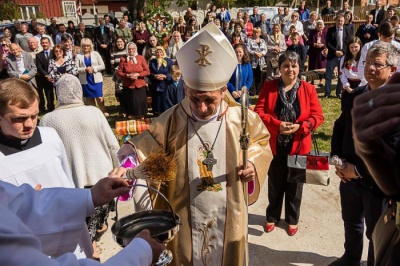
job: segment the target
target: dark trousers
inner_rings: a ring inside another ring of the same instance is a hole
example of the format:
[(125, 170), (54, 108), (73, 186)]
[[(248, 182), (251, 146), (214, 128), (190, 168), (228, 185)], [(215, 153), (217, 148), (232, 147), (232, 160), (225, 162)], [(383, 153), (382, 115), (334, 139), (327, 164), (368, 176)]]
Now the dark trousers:
[(297, 225), (299, 221), (301, 201), (302, 199), (303, 183), (293, 183), (287, 181), (288, 172), (287, 161), (287, 154), (279, 154), (274, 156), (271, 163), (268, 174), (268, 194), (269, 204), (266, 210), (266, 216), (267, 222), (276, 223), (280, 220), (281, 213), (282, 211), (283, 199), (285, 196), (285, 221), (291, 225)]
[(258, 64), (256, 68), (253, 68), (253, 75), (254, 79), (253, 88), (251, 92), (255, 95), (258, 95), (261, 89), (262, 85), (262, 71), (259, 65)]
[[(350, 93), (343, 89), (342, 89), (341, 106), (341, 110), (343, 111), (344, 104), (347, 98)], [(348, 82), (349, 82), (351, 88), (354, 89), (358, 87), (361, 82), (362, 81), (353, 81), (349, 80)]]
[(98, 47), (98, 51), (99, 53), (102, 57), (105, 64), (105, 66), (106, 74), (110, 74), (112, 73), (111, 68), (111, 53), (109, 48), (104, 49), (100, 47)]
[(152, 97), (152, 106), (153, 114), (158, 115), (162, 113), (169, 108), (166, 106), (165, 93), (164, 91), (157, 91), (156, 89), (152, 89), (151, 93)]
[(365, 221), (366, 229), (366, 235), (369, 240), (368, 253), (368, 266), (374, 266), (374, 255), (372, 238), (372, 233), (377, 222), (385, 207), (385, 198), (383, 197), (374, 195), (371, 190), (363, 186), (357, 180), (344, 183), (340, 182), (340, 190), (342, 214), (342, 218), (344, 222), (345, 240), (344, 246), (345, 250), (344, 256), (349, 259), (359, 262), (362, 256), (363, 245), (364, 223)]
[(54, 102), (55, 100), (53, 84), (46, 79), (45, 77), (39, 76), (37, 79), (37, 85), (38, 87), (36, 88), (39, 95), (40, 102), (39, 106), (39, 110), (41, 111), (45, 111), (45, 100), (46, 98), (47, 107), (47, 111), (53, 111), (55, 108)]
[[(340, 59), (339, 57), (335, 57), (331, 60), (327, 60), (326, 66), (326, 70), (325, 79), (326, 80), (325, 85), (325, 96), (330, 96), (331, 94), (331, 89), (332, 91), (331, 85), (335, 67), (338, 67), (338, 70), (340, 70)], [(341, 93), (342, 85), (340, 77), (338, 77), (338, 80), (336, 88), (336, 96), (339, 96)]]

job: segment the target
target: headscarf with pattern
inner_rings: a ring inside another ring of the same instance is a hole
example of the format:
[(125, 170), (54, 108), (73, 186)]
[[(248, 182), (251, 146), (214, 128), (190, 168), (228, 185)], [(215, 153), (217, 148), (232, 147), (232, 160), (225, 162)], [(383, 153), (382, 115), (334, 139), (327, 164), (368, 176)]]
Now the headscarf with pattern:
[(155, 48), (156, 52), (159, 50), (160, 50), (164, 53), (163, 54), (162, 58), (157, 58), (158, 66), (158, 68), (161, 67), (162, 64), (165, 68), (167, 65), (167, 61), (165, 60), (166, 54), (165, 50), (162, 46), (158, 46)]
[(56, 90), (58, 107), (59, 107), (72, 104), (79, 104), (83, 105), (82, 96), (83, 98), (82, 86), (79, 80), (76, 76), (69, 74), (65, 74), (57, 81), (56, 86)]
[[(129, 42), (126, 47), (126, 51), (127, 59), (128, 62), (131, 58), (136, 65), (137, 63), (137, 61), (136, 56), (138, 55), (137, 51), (137, 47), (135, 43), (131, 42)], [(133, 56), (129, 56), (129, 54), (128, 50), (129, 46), (134, 46), (136, 49), (136, 51)]]

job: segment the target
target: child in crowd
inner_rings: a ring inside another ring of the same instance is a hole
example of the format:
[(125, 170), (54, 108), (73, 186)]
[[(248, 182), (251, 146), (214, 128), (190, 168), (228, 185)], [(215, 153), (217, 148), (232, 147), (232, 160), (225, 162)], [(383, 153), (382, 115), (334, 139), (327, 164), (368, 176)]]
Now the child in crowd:
[(349, 42), (346, 47), (345, 56), (342, 57), (340, 63), (340, 78), (343, 85), (342, 89), (341, 106), (341, 110), (343, 110), (343, 106), (347, 97), (354, 89), (358, 87), (361, 81), (358, 75), (358, 63), (360, 59), (362, 43), (360, 38), (354, 36)]
[(301, 36), (297, 32), (293, 32), (290, 36), (290, 39), (292, 44), (286, 48), (289, 50), (296, 52), (300, 57), (301, 61), (300, 66), (299, 76), (300, 78), (301, 74), (304, 70), (304, 66), (306, 59), (306, 51), (304, 45), (301, 44), (300, 41)]
[(165, 94), (166, 109), (168, 109), (175, 105), (179, 103), (183, 100), (185, 96), (184, 89), (184, 83), (182, 78), (181, 77), (181, 71), (178, 65), (172, 65), (170, 71), (172, 79), (169, 84), (168, 84), (166, 89)]
[[(288, 47), (293, 44), (292, 43), (290, 36), (294, 33), (297, 32), (296, 26), (295, 25), (291, 25), (289, 29), (289, 35), (284, 37), (286, 38), (285, 39), (287, 47)], [(304, 45), (304, 43), (303, 39), (299, 34), (299, 43), (302, 45)]]

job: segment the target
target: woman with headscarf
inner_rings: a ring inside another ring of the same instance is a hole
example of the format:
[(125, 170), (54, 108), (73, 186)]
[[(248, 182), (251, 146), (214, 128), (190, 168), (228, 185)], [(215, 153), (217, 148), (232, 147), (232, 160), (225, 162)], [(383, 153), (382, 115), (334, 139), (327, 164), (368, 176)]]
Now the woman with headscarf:
[(174, 31), (172, 35), (172, 38), (170, 42), (169, 43), (166, 53), (167, 57), (171, 59), (174, 63), (176, 60), (175, 54), (176, 56), (176, 54), (183, 45), (184, 44), (181, 38), (181, 34), (177, 31)]
[[(40, 122), (40, 126), (52, 127), (56, 130), (64, 144), (69, 166), (74, 183), (77, 188), (89, 188), (98, 182), (98, 180), (108, 175), (109, 170), (119, 165), (117, 157), (117, 152), (119, 148), (119, 144), (102, 112), (94, 106), (85, 106), (82, 100), (83, 95), (81, 83), (78, 78), (69, 74), (65, 74), (59, 80), (56, 85), (57, 101), (58, 105), (56, 109), (42, 117)], [(107, 229), (107, 219), (110, 209), (111, 203), (95, 208), (96, 213), (86, 219), (94, 250), (93, 258), (98, 259), (95, 242), (99, 240), (101, 236)]]
[(146, 83), (144, 79), (146, 77), (150, 74), (148, 66), (143, 56), (137, 54), (137, 45), (131, 42), (126, 45), (126, 58), (122, 56), (118, 69), (118, 75), (122, 80), (123, 88), (123, 92), (122, 96), (123, 100), (121, 103), (122, 104), (127, 116), (132, 119), (143, 119), (147, 114), (147, 106)]
[(149, 64), (150, 74), (149, 78), (151, 82), (150, 88), (152, 96), (152, 107), (154, 115), (159, 115), (167, 109), (165, 103), (165, 91), (167, 84), (171, 79), (170, 70), (173, 63), (171, 59), (166, 57), (166, 54), (164, 48), (158, 45), (155, 50), (156, 50), (156, 58), (151, 60)]

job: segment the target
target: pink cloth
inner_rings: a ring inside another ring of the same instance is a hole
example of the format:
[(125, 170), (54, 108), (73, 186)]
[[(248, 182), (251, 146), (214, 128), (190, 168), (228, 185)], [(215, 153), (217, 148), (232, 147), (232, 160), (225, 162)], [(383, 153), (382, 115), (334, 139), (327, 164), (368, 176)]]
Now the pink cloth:
[[(138, 163), (137, 157), (136, 154), (132, 154), (124, 157), (125, 158), (121, 161), (120, 166), (121, 167), (128, 169), (133, 169), (137, 167)], [(125, 202), (131, 199), (135, 189), (135, 187), (132, 187), (128, 194), (127, 193), (118, 197), (118, 200)], [(132, 180), (128, 181), (129, 185), (134, 185), (136, 184), (136, 180)]]

